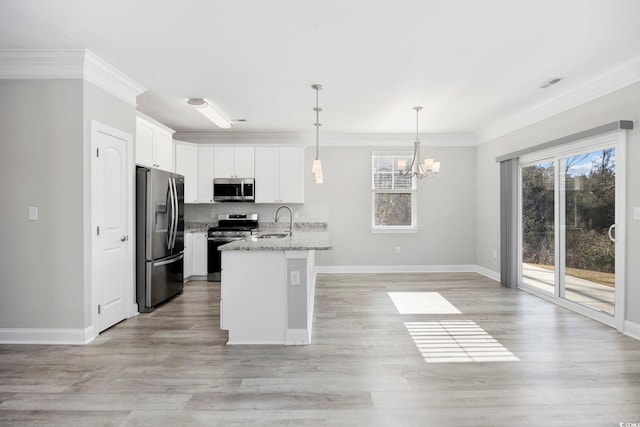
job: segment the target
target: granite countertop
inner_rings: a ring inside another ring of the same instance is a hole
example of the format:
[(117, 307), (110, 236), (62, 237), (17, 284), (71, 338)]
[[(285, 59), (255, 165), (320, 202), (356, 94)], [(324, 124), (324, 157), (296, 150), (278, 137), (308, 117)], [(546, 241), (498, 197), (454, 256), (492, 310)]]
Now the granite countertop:
[(261, 233), (256, 236), (252, 236), (245, 239), (231, 242), (219, 247), (220, 251), (234, 250), (241, 251), (268, 251), (291, 250), (328, 250), (332, 248), (330, 237), (328, 232), (304, 232), (294, 230), (293, 235), (280, 238), (259, 238), (259, 236), (267, 233)]

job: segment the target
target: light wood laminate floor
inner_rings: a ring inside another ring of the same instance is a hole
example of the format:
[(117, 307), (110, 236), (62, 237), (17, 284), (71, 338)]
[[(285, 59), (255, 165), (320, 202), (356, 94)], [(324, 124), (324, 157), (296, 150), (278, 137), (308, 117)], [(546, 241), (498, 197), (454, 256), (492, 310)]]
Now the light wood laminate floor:
[[(102, 333), (92, 344), (81, 346), (0, 345), (0, 425), (119, 426), (531, 426), (619, 426), (621, 422), (640, 423), (640, 342), (625, 336), (608, 327), (520, 291), (501, 288), (497, 283), (473, 273), (451, 274), (319, 275), (317, 287), (312, 346), (225, 346), (226, 333), (219, 330), (219, 284), (191, 282), (185, 285), (185, 293), (152, 313), (127, 320)], [(454, 363), (428, 363), (421, 354), (409, 332), (404, 322), (448, 322), (472, 321), (518, 359), (513, 361)], [(400, 314), (386, 292), (437, 292), (462, 313), (458, 314)]]

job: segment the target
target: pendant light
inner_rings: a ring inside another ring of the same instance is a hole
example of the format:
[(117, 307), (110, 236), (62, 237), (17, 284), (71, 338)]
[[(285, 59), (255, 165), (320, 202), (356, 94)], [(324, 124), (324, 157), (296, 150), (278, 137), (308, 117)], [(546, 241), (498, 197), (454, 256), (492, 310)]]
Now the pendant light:
[(310, 87), (316, 91), (316, 107), (313, 109), (316, 113), (316, 122), (313, 124), (316, 128), (316, 155), (312, 167), (312, 173), (314, 174), (315, 184), (323, 184), (323, 177), (322, 166), (321, 161), (319, 157), (319, 129), (321, 125), (319, 121), (319, 114), (322, 109), (318, 105), (318, 96), (319, 90), (322, 90), (322, 86), (319, 84), (314, 84)]
[(439, 173), (440, 167), (440, 163), (431, 158), (427, 158), (422, 161), (420, 155), (420, 142), (418, 133), (419, 131), (419, 114), (422, 109), (422, 106), (417, 106), (412, 109), (416, 110), (416, 139), (414, 143), (414, 151), (411, 163), (407, 169), (406, 160), (398, 160), (397, 168), (402, 176), (414, 176), (420, 179), (427, 177), (433, 177)]

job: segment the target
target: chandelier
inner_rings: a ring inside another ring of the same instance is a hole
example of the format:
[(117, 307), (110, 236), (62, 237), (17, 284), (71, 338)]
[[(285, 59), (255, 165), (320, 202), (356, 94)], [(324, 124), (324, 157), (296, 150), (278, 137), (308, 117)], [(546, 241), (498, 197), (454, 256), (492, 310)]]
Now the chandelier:
[(321, 160), (319, 158), (319, 127), (322, 125), (319, 121), (319, 112), (323, 110), (318, 106), (318, 92), (322, 89), (322, 85), (318, 84), (314, 84), (310, 87), (316, 91), (316, 107), (313, 109), (316, 113), (316, 121), (314, 124), (316, 128), (316, 155), (312, 167), (312, 173), (314, 174), (315, 184), (323, 184), (323, 176)]
[(422, 109), (422, 106), (417, 106), (412, 109), (416, 110), (416, 139), (414, 143), (414, 151), (412, 161), (407, 169), (407, 160), (398, 160), (397, 166), (399, 173), (403, 176), (414, 176), (421, 179), (425, 177), (433, 177), (439, 173), (440, 167), (440, 163), (428, 158), (422, 161), (420, 155), (420, 142), (418, 134), (419, 128), (419, 114)]

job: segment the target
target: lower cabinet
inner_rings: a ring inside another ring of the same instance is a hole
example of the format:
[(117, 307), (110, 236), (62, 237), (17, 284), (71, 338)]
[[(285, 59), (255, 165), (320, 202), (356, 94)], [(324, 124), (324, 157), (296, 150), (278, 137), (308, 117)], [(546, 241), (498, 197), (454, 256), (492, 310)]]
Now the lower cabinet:
[(184, 271), (183, 276), (185, 283), (192, 276), (193, 272), (193, 233), (189, 232), (185, 232), (184, 237), (184, 243), (185, 247), (184, 252)]
[(207, 232), (193, 232), (193, 265), (192, 276), (207, 276)]

